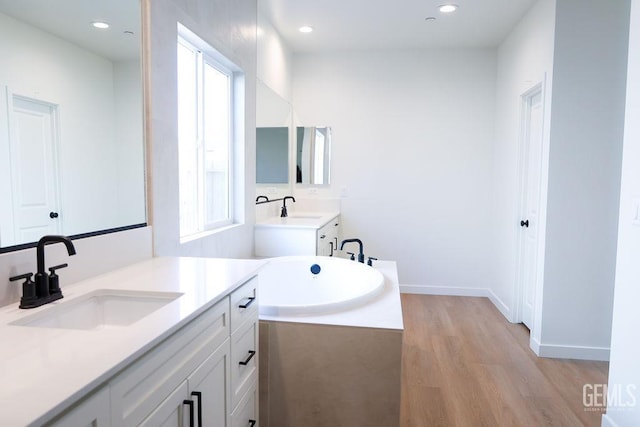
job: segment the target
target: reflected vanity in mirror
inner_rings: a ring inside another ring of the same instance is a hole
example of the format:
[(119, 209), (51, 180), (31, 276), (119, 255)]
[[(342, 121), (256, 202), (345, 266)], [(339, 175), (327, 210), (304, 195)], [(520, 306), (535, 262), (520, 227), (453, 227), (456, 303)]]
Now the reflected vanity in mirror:
[[(141, 61), (141, 16), (139, 0), (0, 0), (0, 200), (0, 251), (21, 248), (47, 234), (80, 235), (143, 225), (146, 221), (144, 180), (143, 107)], [(111, 25), (106, 29), (95, 29), (91, 24), (99, 20)]]
[(330, 165), (331, 143), (331, 127), (296, 127), (296, 183), (318, 185), (326, 185), (330, 184)]
[[(256, 181), (259, 193), (261, 192), (260, 185), (274, 185), (289, 186), (290, 179), (290, 145), (292, 117), (292, 106), (262, 82), (258, 80), (257, 84), (256, 117), (257, 128), (256, 133)], [(282, 189), (285, 193), (289, 191)]]

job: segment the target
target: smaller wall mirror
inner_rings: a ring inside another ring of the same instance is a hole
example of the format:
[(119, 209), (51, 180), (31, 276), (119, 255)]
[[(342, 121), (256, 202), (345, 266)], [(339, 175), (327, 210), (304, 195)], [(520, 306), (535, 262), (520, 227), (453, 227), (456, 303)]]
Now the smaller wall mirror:
[(256, 183), (266, 185), (288, 185), (290, 173), (289, 163), (290, 155), (290, 129), (292, 122), (292, 110), (291, 105), (259, 80), (257, 84), (256, 121), (257, 125), (256, 132)]
[(331, 127), (314, 127), (296, 127), (296, 134), (297, 145), (296, 152), (296, 183), (303, 184), (322, 185), (326, 185), (330, 184)]

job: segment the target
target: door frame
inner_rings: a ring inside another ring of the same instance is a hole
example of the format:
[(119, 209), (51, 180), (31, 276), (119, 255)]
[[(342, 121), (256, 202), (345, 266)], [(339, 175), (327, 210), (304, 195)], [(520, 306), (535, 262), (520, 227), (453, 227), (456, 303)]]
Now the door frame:
[(523, 273), (525, 236), (520, 230), (519, 221), (524, 218), (527, 196), (526, 174), (528, 165), (528, 117), (531, 111), (530, 101), (533, 96), (540, 94), (543, 114), (540, 166), (540, 184), (538, 208), (538, 232), (537, 243), (536, 276), (534, 282), (534, 296), (533, 319), (530, 331), (532, 339), (539, 331), (541, 308), (544, 265), (544, 256), (546, 221), (546, 207), (548, 172), (548, 130), (546, 77), (530, 86), (520, 94), (519, 99), (518, 152), (518, 179), (517, 216), (514, 220), (514, 226), (519, 227), (516, 236), (516, 263), (514, 287), (514, 298), (512, 322), (517, 323), (523, 323), (524, 303), (524, 280)]

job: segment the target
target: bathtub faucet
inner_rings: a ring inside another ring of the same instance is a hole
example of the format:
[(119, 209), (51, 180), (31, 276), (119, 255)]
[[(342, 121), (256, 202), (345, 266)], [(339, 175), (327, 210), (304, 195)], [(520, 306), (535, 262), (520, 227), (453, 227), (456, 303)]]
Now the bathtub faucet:
[(363, 244), (361, 240), (356, 238), (352, 238), (354, 239), (346, 239), (341, 242), (340, 250), (343, 250), (344, 245), (347, 243), (358, 243), (359, 247), (358, 262), (363, 263), (364, 263), (365, 256), (363, 250)]
[(283, 217), (283, 218), (288, 216), (287, 208), (286, 203), (287, 199), (291, 199), (294, 202), (296, 202), (295, 198), (292, 196), (285, 196), (283, 199), (283, 205), (281, 209), (281, 215), (279, 216)]

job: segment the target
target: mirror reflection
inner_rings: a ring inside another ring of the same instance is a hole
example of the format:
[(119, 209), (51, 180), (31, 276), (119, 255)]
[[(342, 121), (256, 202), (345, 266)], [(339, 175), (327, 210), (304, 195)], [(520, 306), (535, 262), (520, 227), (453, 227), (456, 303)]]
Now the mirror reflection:
[[(140, 47), (140, 5), (138, 0), (20, 0), (0, 0), (0, 200), (0, 248), (37, 241), (44, 234), (73, 235), (144, 223), (145, 219), (143, 120)], [(107, 29), (95, 29), (90, 23), (102, 20), (110, 25)]]
[(258, 80), (257, 84), (256, 115), (256, 184), (289, 184), (290, 145), (292, 116), (292, 109), (290, 104), (278, 95), (264, 83)]
[(331, 141), (331, 127), (296, 127), (296, 134), (297, 145), (296, 154), (296, 183), (306, 184), (323, 185), (330, 184), (330, 163)]

